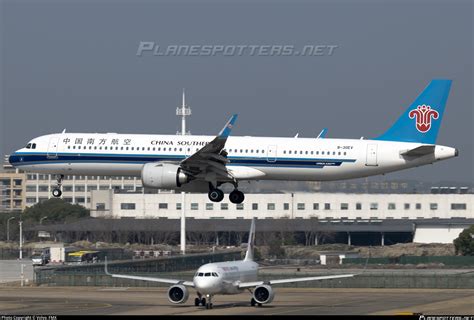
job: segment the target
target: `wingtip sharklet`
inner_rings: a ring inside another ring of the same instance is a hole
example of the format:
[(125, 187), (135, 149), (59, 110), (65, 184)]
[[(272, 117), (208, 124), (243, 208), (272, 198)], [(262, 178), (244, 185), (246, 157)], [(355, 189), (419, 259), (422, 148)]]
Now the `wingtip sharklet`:
[(237, 119), (238, 115), (239, 114), (233, 114), (229, 120), (227, 122), (222, 130), (220, 131), (219, 136), (221, 138), (227, 138), (230, 134), (233, 127)]

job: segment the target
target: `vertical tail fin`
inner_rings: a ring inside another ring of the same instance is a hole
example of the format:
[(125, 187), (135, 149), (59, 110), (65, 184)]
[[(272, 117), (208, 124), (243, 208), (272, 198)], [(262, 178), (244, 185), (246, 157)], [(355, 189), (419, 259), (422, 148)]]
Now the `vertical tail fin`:
[(394, 125), (383, 134), (374, 140), (382, 140), (408, 142), (415, 142), (427, 144), (435, 144), (452, 82), (451, 80), (432, 80), (422, 93), (417, 98), (394, 124)]
[(249, 235), (249, 239), (248, 239), (246, 255), (245, 256), (244, 261), (253, 261), (254, 255), (253, 256), (255, 237), (255, 218), (253, 218), (251, 224)]

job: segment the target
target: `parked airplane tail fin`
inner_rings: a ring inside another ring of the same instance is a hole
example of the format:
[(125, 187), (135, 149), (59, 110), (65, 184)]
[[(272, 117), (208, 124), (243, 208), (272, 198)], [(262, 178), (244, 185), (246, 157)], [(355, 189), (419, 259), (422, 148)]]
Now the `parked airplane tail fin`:
[(244, 260), (245, 261), (253, 261), (254, 256), (253, 255), (255, 239), (255, 218), (253, 218), (251, 224), (248, 241), (246, 254)]
[(416, 99), (395, 123), (392, 127), (388, 129), (385, 133), (374, 140), (382, 140), (408, 142), (416, 142), (426, 144), (435, 144), (449, 93), (452, 81), (440, 79), (441, 80), (432, 80), (422, 93)]

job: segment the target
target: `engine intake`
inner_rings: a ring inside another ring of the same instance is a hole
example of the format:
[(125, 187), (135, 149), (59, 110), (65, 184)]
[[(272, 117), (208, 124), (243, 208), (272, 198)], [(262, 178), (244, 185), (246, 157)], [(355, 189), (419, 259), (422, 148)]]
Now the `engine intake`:
[(171, 303), (176, 304), (181, 304), (186, 302), (189, 296), (189, 292), (187, 288), (183, 285), (174, 285), (169, 288), (168, 293), (168, 298)]
[(256, 302), (262, 304), (266, 304), (272, 302), (274, 298), (275, 293), (270, 285), (260, 285), (255, 288), (253, 293), (253, 297)]
[(164, 189), (171, 189), (178, 188), (192, 180), (190, 176), (183, 172), (181, 168), (177, 165), (168, 163), (162, 163), (158, 162), (156, 163), (148, 163), (143, 166), (141, 174), (142, 176), (142, 182), (145, 187)]

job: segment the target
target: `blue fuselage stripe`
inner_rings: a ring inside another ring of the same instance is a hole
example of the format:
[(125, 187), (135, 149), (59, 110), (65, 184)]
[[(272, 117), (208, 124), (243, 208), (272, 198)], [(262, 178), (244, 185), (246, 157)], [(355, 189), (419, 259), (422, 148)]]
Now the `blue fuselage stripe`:
[[(84, 153), (58, 153), (56, 157), (52, 158), (43, 153), (16, 153), (10, 156), (10, 163), (16, 166), (51, 163), (134, 163), (138, 164), (162, 161), (173, 161), (177, 162), (182, 161), (185, 157), (184, 155), (140, 154), (106, 154)], [(229, 165), (269, 166), (270, 167), (280, 166), (285, 167), (302, 167), (321, 168), (325, 166), (339, 166), (344, 162), (354, 162), (357, 160), (351, 159), (332, 159), (310, 158), (277, 158), (257, 157), (235, 157), (229, 156), (228, 158), (230, 161)]]

